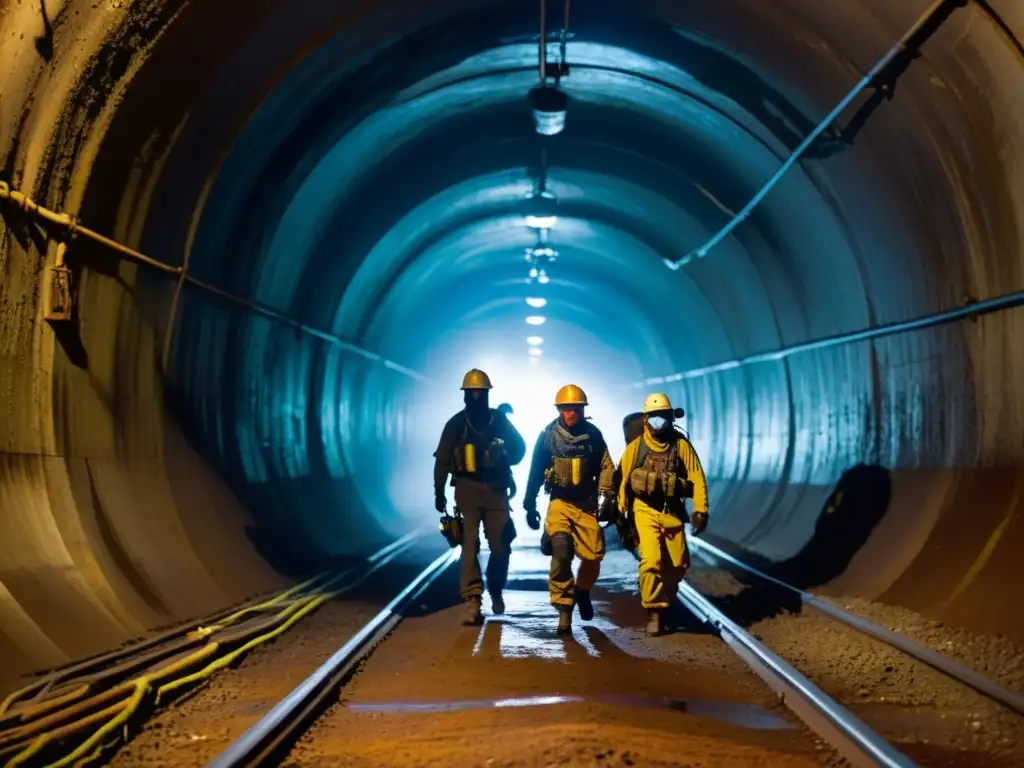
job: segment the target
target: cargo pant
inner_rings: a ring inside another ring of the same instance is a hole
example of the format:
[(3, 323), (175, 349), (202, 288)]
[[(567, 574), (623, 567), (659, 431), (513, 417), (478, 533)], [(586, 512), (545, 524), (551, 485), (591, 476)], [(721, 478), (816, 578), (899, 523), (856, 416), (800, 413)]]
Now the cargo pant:
[(463, 600), (482, 597), (484, 589), (484, 582), (479, 562), (480, 530), (482, 524), (490, 549), (486, 577), (486, 586), (491, 595), (501, 595), (507, 580), (512, 541), (516, 534), (511, 518), (505, 488), (496, 488), (479, 482), (459, 479), (455, 487), (455, 503), (463, 519), (463, 537), (460, 567), (460, 592)]
[[(605, 555), (605, 536), (594, 511), (584, 510), (564, 500), (554, 498), (549, 505), (545, 521), (545, 532), (551, 541), (552, 555), (549, 577), (550, 603), (557, 608), (571, 609), (574, 604), (575, 589), (588, 590), (592, 588), (600, 573), (600, 564)], [(572, 549), (568, 553), (559, 551), (556, 534), (566, 534), (571, 537)], [(574, 579), (572, 567), (573, 555), (580, 557), (579, 569)]]
[(639, 568), (639, 585), (643, 607), (649, 609), (667, 609), (675, 596), (677, 589), (689, 567), (690, 559), (682, 519), (651, 508), (639, 500), (635, 500), (633, 510), (639, 544), (640, 563)]

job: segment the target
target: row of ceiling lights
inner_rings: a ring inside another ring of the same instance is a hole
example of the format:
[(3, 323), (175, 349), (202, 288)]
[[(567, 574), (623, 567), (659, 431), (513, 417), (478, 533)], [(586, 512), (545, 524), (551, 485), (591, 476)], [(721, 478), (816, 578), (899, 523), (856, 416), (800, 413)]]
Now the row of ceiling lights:
[[(537, 239), (535, 246), (525, 248), (525, 258), (529, 266), (526, 283), (531, 286), (545, 286), (551, 281), (548, 271), (558, 258), (558, 251), (548, 244), (550, 228), (557, 224), (557, 216), (553, 211), (553, 206), (549, 206), (549, 210), (541, 213), (535, 211), (526, 215), (525, 220), (526, 226), (536, 231)], [(528, 352), (532, 362), (536, 362), (543, 354), (543, 337), (532, 335), (527, 337)], [(535, 296), (528, 296), (525, 301), (532, 309), (541, 309), (547, 305), (547, 298)], [(531, 314), (526, 317), (526, 323), (533, 326), (543, 325), (546, 321), (546, 316), (541, 314)], [(555, 202), (553, 195), (548, 192), (545, 199)]]
[[(558, 88), (561, 78), (569, 73), (566, 55), (569, 21), (569, 0), (565, 0), (565, 17), (561, 35), (559, 60), (548, 73), (546, 23), (546, 0), (540, 0), (539, 85), (531, 90), (528, 95), (533, 113), (535, 129), (542, 141), (564, 131), (568, 101), (566, 94)], [(527, 284), (531, 286), (546, 286), (550, 281), (548, 270), (558, 258), (558, 252), (549, 243), (549, 234), (558, 222), (558, 201), (555, 195), (546, 188), (547, 157), (546, 146), (542, 146), (540, 173), (534, 189), (524, 202), (523, 212), (525, 226), (536, 233), (536, 244), (525, 249), (525, 258), (529, 265)], [(529, 335), (526, 340), (531, 363), (537, 363), (542, 355), (543, 336)], [(547, 305), (547, 298), (529, 295), (525, 301), (531, 309), (541, 309)], [(537, 328), (548, 320), (544, 314), (531, 314), (526, 317), (526, 324)], [(554, 86), (548, 84), (549, 76), (554, 78)]]

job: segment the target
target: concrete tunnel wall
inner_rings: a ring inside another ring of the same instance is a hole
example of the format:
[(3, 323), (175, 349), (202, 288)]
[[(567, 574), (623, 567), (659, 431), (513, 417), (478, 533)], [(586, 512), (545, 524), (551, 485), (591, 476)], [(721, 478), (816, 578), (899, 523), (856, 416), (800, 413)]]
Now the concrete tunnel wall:
[[(437, 292), (482, 278), (494, 287), (514, 279), (524, 232), (473, 228), (509, 211), (523, 189), (493, 179), (535, 163), (535, 145), (520, 138), (536, 13), (510, 3), (389, 4), (387, 12), (358, 3), (92, 1), (0, 6), (0, 177), (52, 209), (72, 211), (89, 226), (221, 286), (269, 303), (414, 369), (427, 359), (410, 345), (467, 316), (470, 306), (435, 312)], [(574, 9), (569, 126), (550, 171), (574, 238), (559, 249), (587, 264), (552, 288), (567, 297), (584, 288), (607, 293), (619, 325), (641, 339), (644, 376), (660, 376), (836, 333), (912, 318), (1021, 289), (1024, 145), (1023, 9), (1008, 2), (972, 3), (949, 16), (846, 150), (822, 150), (793, 171), (750, 220), (706, 259), (670, 274), (658, 257), (682, 255), (727, 221), (797, 143), (926, 7), (927, 3), (789, 1), (779, 4), (650, 2)], [(0, 655), (4, 677), (100, 650), (152, 627), (207, 612), (285, 582), (260, 553), (267, 538), (289, 537), (291, 549), (317, 561), (366, 550), (394, 534), (395, 523), (366, 512), (383, 501), (380, 444), (397, 456), (415, 429), (407, 377), (186, 287), (178, 312), (171, 369), (165, 377), (159, 365), (174, 284), (78, 237), (69, 255), (78, 286), (75, 324), (52, 328), (42, 321), (41, 268), (55, 251), (7, 204), (2, 223), (0, 501)], [(1019, 383), (1024, 370), (1020, 309), (957, 324), (755, 364), (664, 385), (689, 410), (689, 426), (711, 477), (715, 537), (775, 561), (795, 557), (835, 513), (880, 520), (831, 588), (903, 605), (978, 630), (1024, 636), (1016, 605), (1024, 433)], [(422, 295), (388, 293), (402, 272), (430, 276)], [(625, 206), (624, 183), (653, 191), (649, 205)], [(454, 195), (427, 226), (412, 216), (445, 194)], [(458, 136), (462, 171), (441, 163), (450, 136)], [(842, 499), (832, 494), (843, 473), (860, 464), (882, 469), (854, 473)], [(399, 121), (400, 103), (433, 103)], [(411, 234), (395, 247), (381, 239), (396, 228)], [(419, 52), (411, 64), (394, 62), (402, 48)], [(476, 86), (443, 90), (464, 75)], [(397, 418), (375, 417), (386, 402)]]

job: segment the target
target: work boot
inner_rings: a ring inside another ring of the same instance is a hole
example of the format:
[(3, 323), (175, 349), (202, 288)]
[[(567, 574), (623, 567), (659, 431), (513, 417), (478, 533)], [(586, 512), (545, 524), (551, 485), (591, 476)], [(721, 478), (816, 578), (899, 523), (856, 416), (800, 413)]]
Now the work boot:
[(492, 611), (494, 615), (502, 615), (505, 611), (505, 606), (502, 594), (500, 593), (495, 593), (491, 595), (492, 607)]
[(593, 619), (594, 615), (594, 611), (590, 596), (590, 591), (576, 589), (575, 600), (578, 607), (581, 619), (585, 621), (589, 621)]
[(649, 616), (646, 628), (646, 634), (651, 637), (662, 635), (664, 630), (663, 625), (662, 614), (660, 610), (654, 609), (649, 611)]
[(483, 622), (483, 617), (481, 611), (481, 599), (478, 597), (466, 600), (466, 617), (463, 622), (463, 626), (480, 626)]
[(571, 634), (572, 614), (571, 610), (563, 610), (559, 612), (559, 619), (557, 629), (557, 634), (562, 635), (567, 635)]

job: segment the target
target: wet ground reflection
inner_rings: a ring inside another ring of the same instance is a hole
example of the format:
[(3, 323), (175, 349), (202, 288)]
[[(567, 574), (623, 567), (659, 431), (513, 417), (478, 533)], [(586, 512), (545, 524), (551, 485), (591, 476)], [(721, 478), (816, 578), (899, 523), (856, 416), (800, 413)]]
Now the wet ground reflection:
[[(591, 658), (599, 658), (610, 652), (620, 652), (638, 658), (657, 657), (657, 651), (643, 644), (637, 629), (624, 629), (609, 619), (610, 604), (599, 597), (605, 591), (600, 589), (594, 594), (595, 618), (589, 622), (583, 622), (575, 615), (571, 637), (563, 638), (556, 634), (557, 614), (549, 599), (547, 582), (550, 559), (535, 549), (514, 546), (507, 588), (504, 593), (506, 610), (503, 616), (493, 616), (489, 599), (484, 604), (486, 623), (480, 630), (473, 651), (474, 656), (497, 654), (506, 659), (538, 658), (548, 660), (569, 661), (581, 651)], [(626, 552), (609, 552), (603, 565), (598, 587), (617, 586), (636, 580), (636, 563)]]
[(712, 718), (736, 726), (759, 730), (771, 730), (792, 729), (794, 725), (756, 705), (729, 701), (699, 699), (695, 700), (671, 699), (609, 694), (589, 696), (538, 696), (443, 702), (391, 702), (347, 704), (347, 708), (354, 711), (385, 712), (435, 712), (474, 709), (532, 707), (589, 702), (605, 703), (636, 708), (668, 709), (696, 716)]

